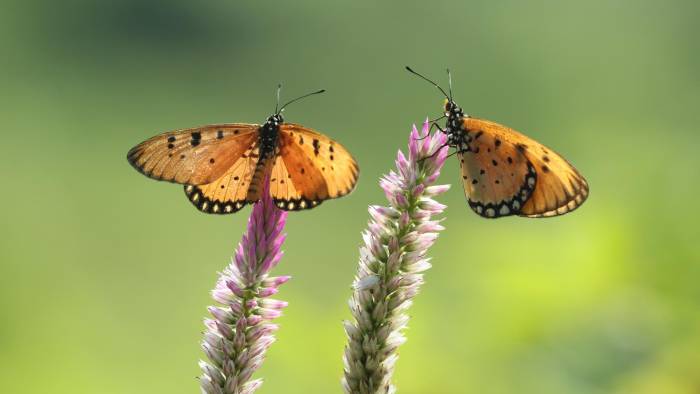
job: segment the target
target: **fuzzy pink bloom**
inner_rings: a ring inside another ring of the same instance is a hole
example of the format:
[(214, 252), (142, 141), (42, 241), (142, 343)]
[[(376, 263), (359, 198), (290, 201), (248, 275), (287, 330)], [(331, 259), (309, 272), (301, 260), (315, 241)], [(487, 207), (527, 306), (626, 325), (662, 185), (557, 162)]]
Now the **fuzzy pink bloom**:
[(370, 221), (367, 229), (362, 235), (364, 243), (360, 250), (359, 267), (353, 286), (353, 294), (349, 303), (354, 320), (343, 322), (348, 339), (344, 355), (344, 376), (342, 383), (344, 391), (349, 394), (383, 394), (396, 392), (391, 380), (395, 363), (398, 359), (397, 348), (407, 340), (402, 333), (408, 321), (406, 312), (423, 281), (422, 273), (430, 267), (427, 251), (443, 228), (432, 216), (441, 213), (446, 207), (431, 198), (449, 189), (449, 185), (434, 185), (447, 156), (446, 137), (443, 133), (429, 134), (429, 124), (426, 120), (420, 134), (414, 126), (410, 135), (408, 156), (399, 150), (395, 163), (396, 170), (383, 177), (379, 182), (389, 203), (387, 207), (369, 206)]
[(213, 319), (205, 319), (206, 330), (202, 347), (209, 361), (199, 361), (202, 372), (200, 383), (203, 394), (251, 394), (263, 384), (261, 379), (251, 380), (251, 376), (261, 365), (266, 351), (275, 339), (273, 335), (278, 326), (270, 322), (281, 315), (281, 311), (288, 303), (266, 298), (278, 292), (278, 287), (289, 280), (288, 276), (268, 277), (270, 270), (276, 266), (283, 254), (281, 247), (285, 237), (282, 233), (286, 220), (287, 213), (276, 208), (265, 186), (262, 199), (254, 204), (246, 232), (236, 251), (231, 263), (221, 274), (212, 295), (217, 304), (208, 308)]

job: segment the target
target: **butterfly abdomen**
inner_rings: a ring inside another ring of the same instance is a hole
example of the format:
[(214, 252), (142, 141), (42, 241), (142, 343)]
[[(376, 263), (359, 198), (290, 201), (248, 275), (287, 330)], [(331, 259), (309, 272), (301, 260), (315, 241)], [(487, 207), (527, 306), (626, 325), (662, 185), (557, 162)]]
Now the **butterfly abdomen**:
[(257, 202), (261, 197), (261, 193), (264, 187), (264, 183), (268, 178), (275, 158), (278, 153), (279, 129), (279, 119), (272, 117), (260, 128), (259, 137), (260, 153), (251, 179), (250, 184), (246, 198), (249, 202)]
[(254, 202), (258, 201), (261, 197), (261, 193), (264, 187), (264, 183), (268, 176), (267, 176), (272, 166), (273, 160), (264, 156), (261, 156), (256, 166), (252, 177), (250, 183), (246, 199), (250, 202)]

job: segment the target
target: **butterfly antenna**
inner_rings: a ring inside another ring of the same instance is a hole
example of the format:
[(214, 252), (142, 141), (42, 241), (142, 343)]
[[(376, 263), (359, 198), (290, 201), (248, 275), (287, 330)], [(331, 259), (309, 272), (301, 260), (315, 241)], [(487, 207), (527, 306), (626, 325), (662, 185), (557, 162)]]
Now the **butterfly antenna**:
[(428, 82), (434, 86), (442, 92), (442, 93), (446, 98), (451, 99), (451, 96), (448, 96), (448, 95), (438, 84), (424, 76), (411, 69), (409, 66), (404, 67), (410, 72), (415, 75)]
[(280, 93), (282, 85), (281, 84), (278, 84), (276, 96), (276, 104), (275, 113), (279, 113), (279, 109), (278, 111), (280, 100)]
[(448, 79), (448, 87), (449, 95), (449, 99), (451, 102), (453, 98), (452, 87), (452, 79), (450, 71), (448, 67), (446, 70), (447, 71)]
[(278, 114), (282, 112), (285, 108), (287, 106), (292, 103), (302, 99), (313, 95), (320, 94), (325, 92), (325, 88), (320, 90), (306, 94), (289, 101), (282, 106), (276, 113)]

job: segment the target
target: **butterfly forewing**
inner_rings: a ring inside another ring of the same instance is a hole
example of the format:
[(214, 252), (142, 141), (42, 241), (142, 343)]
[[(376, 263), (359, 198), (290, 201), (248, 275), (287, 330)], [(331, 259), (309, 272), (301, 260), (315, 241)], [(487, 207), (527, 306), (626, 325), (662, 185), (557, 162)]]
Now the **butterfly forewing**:
[(344, 147), (326, 136), (308, 128), (295, 124), (282, 124), (280, 128), (279, 145), (280, 149), (279, 156), (271, 171), (270, 182), (270, 191), (273, 198), (279, 207), (287, 210), (308, 209), (316, 206), (325, 200), (340, 197), (349, 193), (353, 190), (357, 182), (359, 171), (356, 162)]
[(586, 182), (574, 168), (560, 156), (545, 146), (511, 129), (494, 122), (473, 118), (464, 118), (466, 149), (459, 154), (465, 192), (474, 211), (483, 216), (491, 218), (516, 214), (531, 217), (556, 216), (570, 211), (582, 204), (588, 194), (588, 187)]
[(532, 196), (523, 207), (521, 215), (531, 217), (547, 217), (561, 215), (578, 208), (588, 197), (589, 189), (587, 182), (574, 167), (558, 154), (550, 149), (533, 141), (534, 145), (525, 143), (519, 148), (525, 150), (525, 155), (530, 161), (537, 172), (537, 184)]
[(131, 149), (127, 156), (129, 163), (140, 172), (153, 179), (192, 185), (208, 184), (217, 180), (232, 166), (251, 145), (257, 141), (257, 130), (259, 126), (250, 124), (219, 124), (168, 132), (151, 138)]

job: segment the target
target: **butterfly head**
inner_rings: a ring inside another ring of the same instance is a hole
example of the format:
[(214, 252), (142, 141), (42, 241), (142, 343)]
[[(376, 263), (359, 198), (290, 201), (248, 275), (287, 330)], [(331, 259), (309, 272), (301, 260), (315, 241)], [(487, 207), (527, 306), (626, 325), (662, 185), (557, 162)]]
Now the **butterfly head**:
[(446, 99), (444, 106), (444, 114), (447, 119), (447, 126), (448, 130), (455, 130), (460, 128), (462, 123), (463, 119), (462, 119), (465, 115), (462, 109), (452, 100)]
[(266, 125), (276, 127), (283, 123), (284, 119), (281, 113), (276, 113), (272, 115), (266, 120)]
[(444, 106), (445, 116), (449, 118), (456, 117), (460, 117), (464, 116), (464, 112), (463, 111), (453, 100), (445, 99), (444, 104)]

